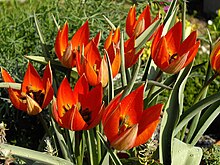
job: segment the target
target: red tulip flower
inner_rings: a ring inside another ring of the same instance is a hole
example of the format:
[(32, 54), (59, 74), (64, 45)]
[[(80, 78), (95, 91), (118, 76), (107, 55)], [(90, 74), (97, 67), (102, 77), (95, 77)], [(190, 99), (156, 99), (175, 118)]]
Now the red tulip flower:
[[(47, 65), (45, 70), (44, 71), (43, 78), (41, 78), (31, 63), (28, 63), (28, 67), (26, 72), (24, 78), (23, 82), (21, 86), (21, 90), (16, 90), (9, 87), (8, 91), (10, 99), (13, 105), (18, 109), (26, 112), (30, 115), (35, 115), (41, 112), (43, 108), (44, 108), (49, 104), (53, 97), (52, 78), (52, 74), (50, 66), (50, 64)], [(1, 68), (2, 77), (5, 82), (9, 82), (13, 83), (15, 82), (8, 72)]]
[(119, 46), (121, 45), (119, 45), (120, 39), (120, 30), (121, 29), (117, 28), (114, 33), (113, 35), (113, 31), (114, 30), (110, 31), (109, 35), (106, 40), (104, 46), (104, 47), (108, 54), (110, 60), (112, 71), (113, 77), (115, 77), (118, 73), (120, 68), (121, 60), (120, 50)]
[(77, 67), (78, 73), (81, 77), (84, 73), (88, 81), (91, 86), (95, 86), (99, 84), (101, 82), (103, 87), (105, 87), (107, 85), (108, 81), (108, 70), (106, 61), (103, 57), (102, 59), (97, 46), (97, 44), (93, 41), (95, 40), (91, 40), (86, 46), (84, 52), (85, 53), (78, 53), (77, 56)]
[(125, 68), (129, 68), (133, 66), (137, 61), (138, 59), (142, 54), (144, 50), (144, 48), (143, 48), (136, 53), (135, 45), (135, 41), (136, 37), (134, 36), (130, 38), (124, 43), (124, 48), (125, 64)]
[(89, 40), (89, 30), (88, 21), (86, 21), (76, 32), (73, 36), (70, 42), (68, 42), (68, 23), (66, 22), (62, 30), (59, 29), (58, 32), (55, 43), (55, 51), (57, 56), (63, 65), (68, 68), (72, 68), (72, 67), (76, 66), (76, 55), (80, 46), (80, 48), (84, 45), (88, 44)]
[(68, 81), (65, 77), (58, 90), (57, 97), (57, 102), (58, 103), (54, 102), (53, 107), (53, 114), (54, 118), (58, 123), (61, 127), (76, 131), (83, 130), (87, 130), (92, 128), (96, 126), (100, 121), (103, 113), (104, 107), (103, 103), (102, 102), (102, 95), (103, 91), (101, 83), (95, 87), (91, 90), (89, 92), (89, 85), (87, 80), (84, 75), (80, 77), (80, 78), (75, 85), (74, 89), (72, 90)]
[(197, 53), (200, 42), (196, 41), (197, 35), (196, 31), (194, 31), (182, 42), (181, 43), (182, 37), (182, 23), (178, 22), (168, 31), (166, 35), (162, 36), (161, 37), (163, 30), (163, 25), (160, 26), (156, 35), (153, 41), (151, 49), (151, 55), (153, 60), (158, 67), (163, 71), (167, 73), (174, 74), (178, 72), (192, 62)]
[(211, 66), (215, 72), (216, 71), (219, 75), (220, 73), (220, 41), (218, 41), (218, 42), (214, 47), (211, 54), (210, 59)]
[(126, 33), (127, 33), (129, 37), (131, 37), (135, 35), (137, 37), (145, 30), (157, 19), (158, 19), (158, 15), (152, 22), (151, 20), (150, 7), (148, 4), (140, 15), (138, 19), (136, 19), (136, 10), (135, 6), (132, 6), (129, 11), (126, 21)]
[(159, 121), (159, 117), (163, 106), (162, 104), (158, 104), (147, 109), (143, 111), (143, 98), (144, 84), (131, 93), (121, 100), (122, 93), (116, 96), (109, 104), (106, 108), (102, 121), (105, 135), (109, 141), (111, 146), (118, 150), (127, 150), (145, 143), (152, 135), (155, 130), (157, 125)]

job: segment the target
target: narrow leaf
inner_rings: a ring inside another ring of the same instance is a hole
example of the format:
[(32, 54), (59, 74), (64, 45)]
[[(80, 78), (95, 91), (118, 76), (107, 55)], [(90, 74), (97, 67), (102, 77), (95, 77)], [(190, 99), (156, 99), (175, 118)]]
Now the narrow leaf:
[(0, 88), (11, 88), (16, 90), (20, 90), (21, 88), (21, 84), (19, 83), (14, 83), (4, 82), (0, 82)]
[(142, 46), (146, 44), (147, 40), (151, 39), (150, 38), (156, 30), (159, 25), (161, 20), (159, 19), (157, 20), (148, 27), (136, 40), (135, 45), (136, 52), (138, 52), (142, 47)]
[(183, 113), (180, 119), (180, 121), (176, 128), (174, 133), (175, 135), (187, 124), (188, 124), (189, 121), (198, 113), (204, 109), (217, 101), (219, 101), (220, 99), (220, 92), (217, 93), (206, 98), (202, 100), (195, 104), (190, 108)]
[(39, 162), (41, 162), (41, 164), (46, 164), (51, 165), (55, 164), (60, 165), (72, 165), (73, 163), (64, 159), (54, 156), (49, 155), (45, 153), (40, 152), (28, 149), (21, 147), (11, 145), (7, 144), (1, 144), (0, 147), (2, 152), (9, 153), (13, 155), (18, 157), (27, 159)]
[(116, 28), (114, 24), (104, 15), (103, 16), (104, 18), (115, 32)]
[(99, 132), (97, 132), (99, 137), (100, 137), (101, 141), (106, 149), (108, 150), (106, 151), (110, 154), (110, 158), (111, 157), (114, 164), (117, 165), (122, 165), (122, 164), (116, 154), (111, 150), (109, 146), (105, 140), (105, 139), (101, 133)]
[(194, 133), (193, 139), (191, 143), (189, 144), (195, 145), (207, 129), (215, 119), (216, 118), (217, 118), (220, 113), (220, 101), (218, 101), (216, 102), (209, 107), (202, 116), (203, 117), (201, 117), (196, 130)]

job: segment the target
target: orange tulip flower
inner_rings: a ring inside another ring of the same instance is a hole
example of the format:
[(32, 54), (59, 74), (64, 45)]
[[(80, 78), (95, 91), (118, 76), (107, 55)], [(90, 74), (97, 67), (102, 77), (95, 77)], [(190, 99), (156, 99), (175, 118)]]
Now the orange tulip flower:
[(101, 82), (103, 87), (105, 87), (107, 85), (108, 81), (108, 70), (106, 60), (103, 58), (101, 58), (97, 45), (94, 41), (95, 40), (91, 40), (86, 46), (84, 52), (85, 53), (78, 53), (77, 56), (77, 67), (78, 73), (81, 77), (84, 73), (88, 81), (91, 86), (95, 86), (99, 84)]
[(73, 90), (72, 90), (68, 81), (65, 77), (58, 90), (57, 97), (57, 104), (56, 101), (53, 104), (53, 114), (54, 118), (58, 123), (60, 126), (71, 130), (77, 131), (82, 130), (86, 130), (90, 129), (94, 127), (100, 122), (103, 112), (104, 108), (104, 104), (102, 102), (102, 98), (103, 90), (101, 84), (98, 85), (91, 90), (89, 92), (89, 87), (88, 82), (84, 75), (80, 77), (80, 78), (77, 82)]
[(135, 46), (135, 41), (136, 37), (134, 36), (133, 36), (127, 40), (124, 44), (124, 48), (125, 64), (125, 68), (128, 68), (132, 66), (137, 62), (138, 58), (142, 55), (144, 48), (143, 48), (136, 53)]
[(152, 58), (157, 66), (163, 71), (167, 73), (174, 74), (178, 72), (192, 62), (197, 53), (199, 45), (200, 45), (200, 41), (196, 41), (197, 35), (196, 31), (194, 31), (182, 42), (181, 43), (182, 35), (182, 23), (178, 22), (169, 30), (165, 36), (161, 36), (162, 34), (163, 29), (163, 25), (160, 26), (156, 35), (153, 41), (151, 49), (151, 54)]
[(112, 71), (113, 77), (115, 77), (118, 73), (120, 68), (121, 60), (120, 50), (119, 46), (120, 36), (120, 30), (121, 29), (117, 28), (114, 33), (113, 35), (113, 31), (114, 30), (110, 31), (109, 35), (106, 40), (104, 46), (104, 48), (107, 52), (110, 60)]
[(137, 21), (136, 18), (136, 10), (135, 5), (130, 8), (126, 21), (126, 33), (127, 33), (129, 37), (131, 37), (135, 35), (137, 37), (145, 30), (157, 19), (158, 19), (158, 15), (152, 22), (151, 20), (150, 7), (148, 4), (140, 15)]
[(59, 29), (58, 32), (55, 43), (55, 51), (57, 56), (61, 62), (65, 67), (70, 68), (74, 67), (76, 64), (76, 54), (78, 51), (78, 47), (82, 47), (84, 45), (88, 44), (89, 40), (89, 28), (88, 21), (86, 21), (76, 32), (73, 36), (70, 42), (68, 42), (68, 23), (66, 22), (62, 30)]
[[(44, 71), (43, 78), (41, 78), (31, 63), (28, 63), (28, 67), (26, 72), (24, 78), (23, 82), (21, 86), (21, 90), (16, 90), (9, 87), (8, 91), (10, 99), (13, 105), (18, 109), (26, 112), (30, 115), (35, 115), (41, 112), (43, 108), (44, 108), (49, 104), (53, 97), (52, 78), (52, 74), (50, 66), (50, 64), (47, 65), (45, 70)], [(14, 83), (15, 82), (8, 72), (1, 68), (2, 77), (5, 82), (10, 82)]]
[(141, 86), (121, 100), (122, 93), (118, 94), (109, 104), (106, 108), (102, 121), (105, 135), (109, 141), (111, 146), (118, 150), (127, 150), (145, 143), (152, 135), (155, 130), (157, 125), (159, 121), (159, 117), (163, 106), (162, 104), (158, 104), (147, 109), (143, 111), (143, 97), (144, 85)]
[(215, 72), (216, 71), (219, 75), (220, 73), (220, 41), (218, 41), (218, 42), (214, 47), (211, 54), (210, 59), (211, 66)]

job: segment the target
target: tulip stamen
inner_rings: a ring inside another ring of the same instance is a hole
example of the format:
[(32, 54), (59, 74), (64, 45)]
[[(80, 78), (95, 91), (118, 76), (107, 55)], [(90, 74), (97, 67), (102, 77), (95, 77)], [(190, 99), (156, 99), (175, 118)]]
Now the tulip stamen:
[(176, 53), (172, 55), (171, 55), (169, 60), (169, 64), (173, 62), (173, 61), (177, 59), (177, 53)]
[(88, 125), (89, 123), (89, 122), (91, 119), (91, 111), (87, 108), (83, 110), (81, 108), (80, 111), (79, 111), (84, 120)]
[(119, 134), (125, 131), (130, 128), (131, 128), (131, 127), (128, 120), (130, 118), (126, 115), (125, 117), (121, 117), (119, 121), (119, 129), (118, 134)]

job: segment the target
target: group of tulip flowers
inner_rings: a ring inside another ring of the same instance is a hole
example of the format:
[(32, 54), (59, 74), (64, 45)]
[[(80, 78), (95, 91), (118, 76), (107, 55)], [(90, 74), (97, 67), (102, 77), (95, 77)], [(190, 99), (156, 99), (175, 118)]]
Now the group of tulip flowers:
[[(172, 21), (163, 22), (158, 14), (153, 20), (150, 11), (150, 7), (148, 4), (139, 16), (136, 15), (136, 7), (132, 6), (129, 11), (126, 20), (126, 25), (125, 29), (127, 36), (125, 41), (120, 27), (115, 28), (113, 25), (105, 41), (101, 50), (100, 45), (101, 37), (101, 31), (94, 38), (90, 38), (89, 19), (74, 33), (70, 41), (69, 36), (68, 23), (66, 22), (58, 31), (55, 42), (55, 52), (61, 66), (65, 68), (66, 74), (56, 90), (53, 81), (56, 67), (51, 61), (45, 66), (42, 79), (30, 61), (29, 63), (20, 89), (13, 88), (10, 84), (15, 83), (13, 79), (5, 69), (1, 68), (2, 77), (4, 82), (10, 83), (8, 89), (9, 96), (12, 103), (16, 108), (25, 112), (30, 115), (37, 115), (49, 105), (53, 120), (62, 128), (69, 131), (82, 132), (88, 130), (99, 130), (99, 134), (92, 136), (94, 138), (106, 137), (109, 149), (124, 150), (128, 150), (146, 143), (150, 139), (156, 128), (160, 120), (161, 113), (165, 103), (149, 100), (158, 82), (160, 74), (156, 75), (156, 79), (152, 80), (153, 84), (149, 87), (147, 83), (148, 79), (142, 79), (141, 83), (135, 83), (135, 76), (136, 68), (140, 67), (140, 58), (144, 51), (144, 44), (148, 41), (152, 41), (151, 52), (148, 62), (153, 63), (160, 69), (159, 73), (164, 72), (170, 74), (177, 75), (192, 63), (197, 53), (200, 43), (197, 39), (197, 35), (196, 31), (191, 32), (188, 36), (183, 36), (184, 27), (182, 21)], [(216, 74), (220, 73), (220, 41), (215, 47), (210, 57), (211, 65)], [(116, 75), (121, 75), (121, 79), (125, 79), (121, 88), (114, 90), (113, 81)], [(168, 16), (175, 20), (175, 14), (177, 11), (174, 4)], [(78, 72), (78, 79), (74, 81), (71, 72)], [(159, 160), (165, 164), (167, 163), (162, 153)], [(81, 133), (74, 137), (83, 140)], [(75, 157), (78, 161), (72, 161), (79, 164), (83, 162)], [(164, 84), (166, 89), (171, 84)], [(164, 88), (160, 83), (158, 87)], [(161, 130), (165, 132), (166, 126)]]

